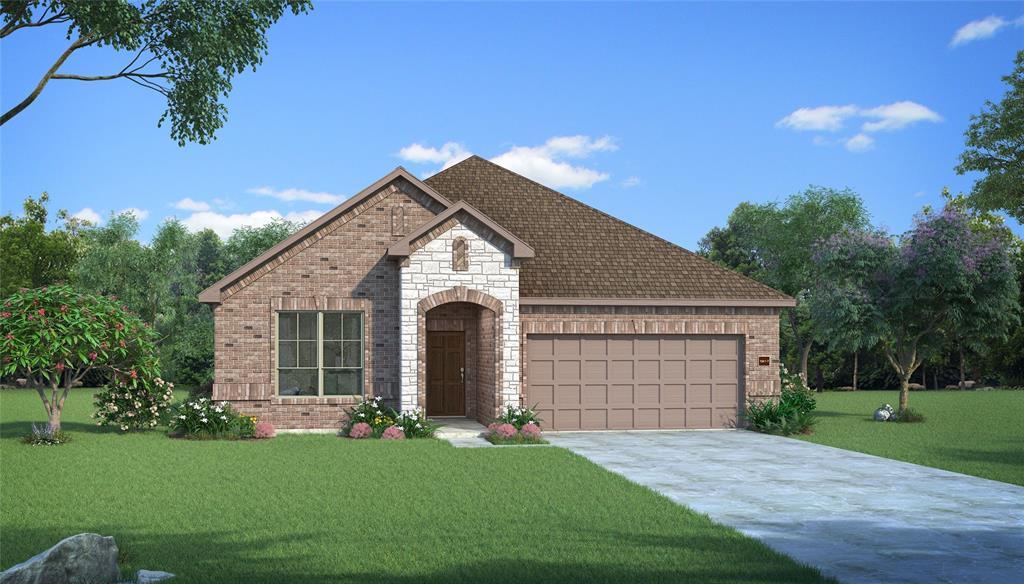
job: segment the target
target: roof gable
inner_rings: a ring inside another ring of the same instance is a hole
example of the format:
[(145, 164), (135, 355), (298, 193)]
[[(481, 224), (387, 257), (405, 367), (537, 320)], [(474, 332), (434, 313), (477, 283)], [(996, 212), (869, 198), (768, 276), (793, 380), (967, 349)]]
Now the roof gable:
[[(483, 225), (486, 230), (502, 238), (511, 245), (511, 255), (515, 258), (531, 258), (535, 256), (534, 250), (524, 241), (464, 201), (460, 201), (439, 214), (416, 229), (404, 238), (395, 242), (388, 247), (387, 254), (394, 257), (406, 257), (419, 246), (448, 230), (450, 226), (445, 225), (448, 221), (466, 216), (470, 217)], [(437, 227), (442, 227), (437, 233), (432, 233)]]
[(520, 294), (525, 301), (530, 298), (554, 302), (564, 299), (566, 304), (585, 299), (610, 303), (620, 299), (638, 302), (712, 304), (733, 305), (739, 303), (769, 306), (793, 306), (792, 298), (767, 286), (721, 266), (665, 240), (477, 156), (473, 156), (423, 181), (453, 201), (468, 203), (520, 237), (536, 251), (536, 257), (522, 267), (520, 274)]
[(451, 207), (453, 203), (400, 166), (382, 178), (299, 230), (287, 238), (229, 274), (199, 294), (199, 302), (215, 304), (222, 302), (225, 290), (242, 279), (264, 266), (279, 256), (310, 238), (334, 220), (380, 191), (393, 182), (404, 179), (434, 200), (443, 208)]

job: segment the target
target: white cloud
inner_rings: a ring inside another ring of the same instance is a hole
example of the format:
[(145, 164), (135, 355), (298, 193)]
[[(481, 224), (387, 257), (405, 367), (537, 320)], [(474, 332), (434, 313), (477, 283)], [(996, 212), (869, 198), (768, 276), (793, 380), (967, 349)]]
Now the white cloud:
[(291, 188), (280, 190), (266, 186), (247, 189), (248, 194), (249, 193), (273, 197), (283, 201), (291, 202), (294, 201), (302, 201), (323, 204), (338, 204), (344, 200), (345, 196), (324, 192), (317, 192), (301, 189)]
[(927, 107), (911, 101), (902, 101), (861, 111), (861, 117), (875, 118), (879, 121), (865, 123), (862, 127), (864, 132), (887, 131), (898, 130), (915, 123), (925, 121), (936, 123), (944, 120), (941, 116)]
[(863, 133), (859, 133), (845, 141), (844, 145), (847, 150), (851, 152), (863, 152), (872, 149), (874, 146), (874, 138)]
[(642, 182), (640, 178), (636, 176), (631, 176), (621, 181), (620, 186), (624, 188), (631, 188), (637, 186)]
[(149, 211), (147, 210), (134, 207), (130, 207), (119, 210), (116, 214), (120, 215), (123, 214), (130, 214), (134, 216), (139, 222), (143, 221), (149, 217)]
[(447, 142), (439, 148), (427, 147), (416, 142), (399, 150), (399, 157), (407, 161), (415, 163), (443, 163), (442, 169), (448, 168), (472, 155), (462, 144), (455, 142)]
[(992, 15), (987, 17), (969, 22), (958, 29), (950, 42), (950, 47), (957, 47), (970, 42), (991, 38), (1001, 30), (1009, 26), (1024, 26), (1024, 16), (1011, 21), (999, 16)]
[[(585, 135), (555, 136), (538, 146), (515, 146), (493, 158), (492, 162), (553, 188), (588, 188), (594, 184), (608, 179), (610, 175), (584, 166), (570, 164), (566, 159), (583, 159), (596, 152), (614, 151), (618, 148), (608, 135), (593, 139)], [(436, 148), (414, 143), (401, 149), (398, 154), (402, 159), (415, 163), (442, 163), (441, 171), (467, 158), (472, 154), (461, 143), (447, 141), (442, 147)], [(428, 176), (434, 173), (424, 173)]]
[(846, 105), (842, 106), (822, 106), (810, 108), (800, 108), (776, 122), (776, 127), (782, 127), (800, 131), (812, 130), (817, 131), (837, 131), (842, 129), (845, 120), (857, 114), (859, 109), (853, 105)]
[(175, 202), (172, 206), (178, 209), (192, 211), (206, 211), (210, 210), (210, 206), (207, 202), (193, 200), (193, 199), (187, 197)]
[(606, 136), (593, 140), (588, 136), (571, 136), (553, 137), (540, 146), (531, 147), (517, 146), (491, 159), (493, 162), (552, 188), (588, 188), (597, 183), (609, 179), (609, 174), (581, 166), (575, 166), (563, 160), (564, 158), (575, 159), (585, 158), (595, 152), (611, 151), (618, 149), (611, 138)]
[(194, 213), (182, 221), (186, 228), (194, 232), (209, 228), (222, 237), (227, 237), (236, 229), (243, 226), (259, 227), (270, 223), (276, 219), (284, 219), (301, 223), (307, 223), (321, 216), (323, 212), (315, 210), (288, 213), (283, 215), (275, 210), (269, 210), (227, 215), (211, 211), (202, 211)]
[(914, 199), (915, 198), (920, 198), (925, 196), (927, 192), (923, 191), (918, 191), (913, 194)]
[(89, 222), (96, 226), (103, 222), (100, 214), (88, 207), (86, 207), (73, 214), (72, 216), (80, 220)]

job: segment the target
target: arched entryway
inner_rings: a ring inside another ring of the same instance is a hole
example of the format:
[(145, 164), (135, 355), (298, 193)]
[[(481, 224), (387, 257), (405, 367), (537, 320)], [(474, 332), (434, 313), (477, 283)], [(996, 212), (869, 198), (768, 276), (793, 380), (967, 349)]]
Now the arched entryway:
[(501, 302), (486, 294), (475, 290), (459, 287), (429, 296), (419, 302), (418, 383), (418, 400), (430, 417), (452, 416), (467, 417), (486, 423), (495, 417), (500, 403), (501, 371)]

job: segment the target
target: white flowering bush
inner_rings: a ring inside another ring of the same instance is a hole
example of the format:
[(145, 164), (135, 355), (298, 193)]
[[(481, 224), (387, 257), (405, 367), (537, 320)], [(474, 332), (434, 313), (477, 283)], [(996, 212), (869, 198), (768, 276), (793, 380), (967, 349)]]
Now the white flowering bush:
[(421, 408), (416, 408), (396, 413), (394, 425), (402, 430), (406, 438), (432, 438), (439, 426), (428, 420), (424, 412)]
[(121, 376), (97, 393), (94, 402), (97, 410), (93, 415), (99, 426), (115, 426), (124, 431), (151, 428), (157, 426), (165, 418), (173, 400), (173, 383), (167, 382), (158, 377), (149, 380), (139, 375), (133, 370), (129, 375)]
[(241, 416), (231, 408), (227, 402), (214, 402), (207, 398), (202, 397), (195, 399), (191, 399), (176, 405), (171, 412), (169, 426), (173, 434), (194, 437), (246, 437), (240, 431), (243, 427), (248, 428), (254, 425), (252, 418), (245, 416), (245, 423), (240, 423)]
[(513, 405), (506, 405), (502, 413), (495, 420), (495, 424), (499, 425), (504, 424), (510, 424), (518, 431), (528, 424), (536, 425), (539, 429), (541, 420), (539, 419), (538, 415), (534, 409), (528, 407)]

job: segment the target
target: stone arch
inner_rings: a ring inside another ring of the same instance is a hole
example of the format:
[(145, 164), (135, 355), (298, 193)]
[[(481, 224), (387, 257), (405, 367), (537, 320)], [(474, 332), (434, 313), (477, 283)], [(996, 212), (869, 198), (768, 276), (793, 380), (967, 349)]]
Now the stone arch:
[(488, 409), (480, 408), (477, 412), (477, 418), (482, 421), (495, 417), (502, 404), (503, 366), (503, 340), (502, 327), (504, 303), (493, 296), (478, 290), (461, 286), (434, 293), (420, 300), (417, 305), (417, 404), (426, 410), (426, 355), (427, 313), (432, 309), (448, 303), (461, 302), (475, 304), (489, 311), (490, 326), (493, 336), (493, 351), (487, 352), (493, 355), (493, 362), (489, 364), (493, 369), (493, 385), (487, 396), (481, 396), (477, 387), (478, 402), (483, 397), (487, 398), (494, 407)]

